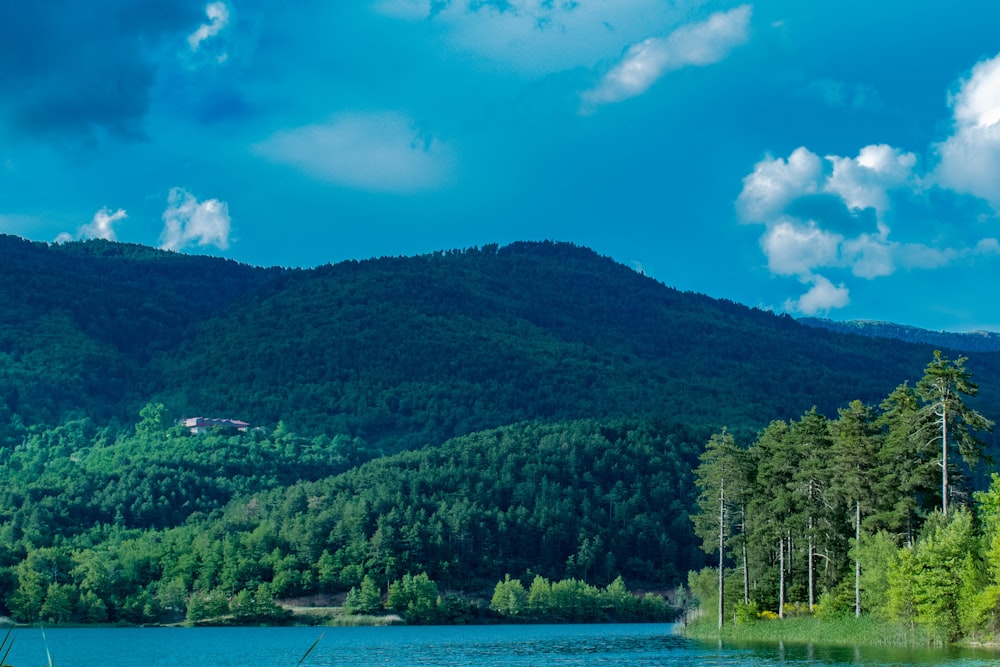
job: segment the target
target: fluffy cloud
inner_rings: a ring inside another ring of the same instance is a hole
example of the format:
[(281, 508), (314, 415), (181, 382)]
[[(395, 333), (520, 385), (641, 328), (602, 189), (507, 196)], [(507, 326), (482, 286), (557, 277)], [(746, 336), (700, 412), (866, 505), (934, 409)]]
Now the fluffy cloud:
[(841, 308), (849, 304), (850, 300), (849, 291), (843, 284), (835, 285), (828, 278), (818, 275), (803, 281), (812, 285), (799, 299), (785, 301), (784, 310), (791, 312), (799, 312), (806, 315), (814, 315), (818, 313), (824, 313), (836, 308)]
[(258, 153), (274, 161), (289, 164), (315, 176), (350, 188), (379, 192), (413, 192), (440, 188), (450, 180), (453, 158), (448, 146), (438, 138), (417, 128), (412, 120), (400, 114), (389, 112), (368, 114), (353, 113), (340, 115), (323, 124), (311, 125), (277, 133), (254, 148)]
[(629, 48), (622, 60), (606, 74), (598, 86), (582, 95), (586, 107), (616, 102), (642, 94), (667, 72), (689, 66), (702, 66), (715, 63), (723, 59), (731, 50), (747, 41), (751, 10), (748, 4), (732, 10), (713, 14), (705, 21), (680, 27), (664, 38), (650, 37)]
[(911, 178), (917, 157), (912, 153), (906, 153), (884, 144), (865, 146), (856, 158), (829, 156), (825, 158), (833, 165), (833, 171), (826, 183), (825, 189), (840, 196), (849, 208), (855, 210), (874, 209), (880, 216), (886, 213), (890, 206), (888, 191), (905, 186)]
[(103, 239), (113, 241), (118, 239), (113, 225), (127, 218), (125, 210), (119, 209), (114, 212), (107, 208), (103, 208), (96, 212), (90, 223), (82, 225), (74, 235), (64, 232), (58, 235), (54, 242), (61, 243), (75, 240), (88, 239)]
[[(931, 173), (919, 173), (917, 155), (882, 143), (864, 146), (855, 158), (831, 155), (822, 158), (801, 146), (786, 159), (769, 157), (759, 161), (745, 178), (735, 207), (740, 222), (765, 225), (760, 243), (771, 271), (777, 275), (794, 275), (811, 288), (798, 299), (785, 302), (786, 309), (806, 313), (841, 307), (850, 301), (845, 285), (836, 286), (818, 271), (848, 270), (856, 277), (871, 279), (892, 274), (901, 269), (933, 269), (964, 260), (1000, 254), (1000, 243), (994, 237), (975, 239), (976, 232), (960, 223), (969, 211), (957, 204), (953, 215), (940, 215), (935, 208), (942, 200), (958, 202), (966, 194), (984, 201), (1000, 214), (1000, 54), (976, 65), (948, 99), (953, 113), (953, 133), (935, 147), (939, 160)], [(821, 80), (809, 91), (826, 95), (826, 101), (837, 106), (847, 106), (846, 84)], [(899, 225), (904, 235), (917, 236), (917, 241), (902, 242), (890, 238), (899, 201), (907, 202), (906, 226)], [(944, 231), (935, 221), (950, 218), (960, 221)], [(933, 241), (919, 238), (922, 225), (924, 237), (934, 234)], [(929, 195), (933, 185), (941, 189)]]
[(231, 223), (227, 204), (216, 199), (199, 202), (192, 194), (181, 188), (172, 188), (168, 196), (168, 205), (162, 215), (164, 226), (160, 239), (162, 249), (176, 251), (192, 245), (201, 246), (212, 245), (223, 250), (228, 248)]
[(896, 244), (890, 243), (880, 234), (872, 234), (864, 233), (855, 238), (843, 242), (842, 251), (845, 263), (850, 266), (853, 274), (859, 277), (870, 279), (882, 276), (890, 275), (896, 271), (896, 263), (893, 256), (898, 253)]
[(823, 167), (821, 158), (803, 147), (793, 151), (788, 159), (768, 157), (755, 165), (753, 172), (743, 179), (743, 188), (737, 201), (737, 208), (743, 222), (766, 222), (774, 220), (782, 214), (792, 201), (807, 194), (813, 193), (819, 190)]
[(884, 144), (864, 146), (855, 157), (831, 155), (822, 158), (801, 146), (787, 158), (765, 157), (743, 180), (743, 188), (735, 204), (740, 222), (764, 224), (765, 228), (759, 243), (772, 273), (797, 277), (811, 288), (798, 299), (786, 301), (786, 309), (809, 314), (849, 304), (848, 289), (843, 285), (836, 286), (819, 271), (848, 269), (853, 276), (869, 279), (890, 275), (901, 269), (935, 268), (981, 251), (973, 249), (939, 248), (921, 243), (901, 243), (890, 240), (890, 221), (895, 193), (917, 192), (923, 181), (916, 172), (917, 159), (915, 155)]
[(941, 161), (934, 174), (937, 184), (961, 193), (973, 195), (987, 201), (996, 211), (1000, 212), (1000, 54), (976, 65), (966, 80), (962, 81), (959, 90), (949, 100), (953, 109), (954, 133), (936, 147)]
[(785, 219), (769, 227), (761, 239), (761, 246), (767, 256), (769, 269), (774, 273), (780, 275), (796, 275), (804, 278), (810, 276), (814, 268), (835, 265), (839, 262), (839, 247), (844, 237), (821, 230), (815, 223), (799, 224)]

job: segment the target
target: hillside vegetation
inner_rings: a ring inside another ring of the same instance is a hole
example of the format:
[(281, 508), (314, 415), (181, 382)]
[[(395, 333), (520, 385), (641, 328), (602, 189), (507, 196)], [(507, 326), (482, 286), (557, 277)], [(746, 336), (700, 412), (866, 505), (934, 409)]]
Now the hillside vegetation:
[[(853, 400), (874, 406), (903, 381), (916, 382), (933, 348), (815, 329), (782, 316), (669, 288), (582, 247), (556, 243), (527, 243), (331, 265), (309, 270), (264, 269), (103, 241), (49, 245), (0, 236), (0, 462), (0, 611), (21, 620), (149, 622), (181, 617), (197, 620), (227, 609), (243, 619), (274, 620), (273, 597), (368, 591), (366, 600), (416, 582), (485, 596), (507, 573), (519, 580), (586, 581), (621, 592), (622, 584), (663, 590), (705, 564), (689, 515), (696, 500), (692, 470), (710, 435), (724, 427), (745, 443), (774, 421), (835, 413)], [(998, 415), (999, 354), (979, 354), (970, 362), (984, 390), (970, 402), (986, 415)], [(242, 418), (253, 425), (248, 432), (189, 433), (177, 420), (193, 416)]]
[[(523, 243), (411, 257), (351, 261), (304, 271), (253, 268), (214, 258), (186, 256), (106, 241), (46, 245), (0, 236), (1, 282), (6, 307), (0, 318), (0, 354), (3, 385), (0, 408), (28, 423), (56, 424), (70, 416), (129, 426), (147, 401), (163, 402), (173, 415), (238, 417), (269, 428), (281, 421), (300, 434), (360, 437), (377, 450), (390, 452), (439, 443), (451, 437), (521, 421), (666, 415), (688, 424), (751, 435), (774, 418), (792, 419), (814, 405), (827, 414), (854, 398), (874, 402), (925, 364), (932, 347), (841, 335), (800, 325), (790, 318), (670, 288), (584, 248), (558, 243)], [(977, 372), (988, 377), (1000, 373), (1000, 353), (976, 357)], [(983, 407), (1000, 405), (997, 389), (984, 382)]]

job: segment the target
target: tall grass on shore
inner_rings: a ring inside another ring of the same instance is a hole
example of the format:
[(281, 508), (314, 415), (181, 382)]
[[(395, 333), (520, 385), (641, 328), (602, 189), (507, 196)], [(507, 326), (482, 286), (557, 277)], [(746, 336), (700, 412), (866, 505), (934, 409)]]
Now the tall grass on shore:
[(14, 627), (13, 625), (9, 626), (5, 635), (2, 641), (0, 641), (0, 653), (2, 653), (2, 657), (0, 657), (0, 667), (5, 667), (7, 658), (12, 648), (14, 639), (11, 637)]
[(864, 616), (860, 618), (849, 617), (826, 619), (811, 617), (795, 617), (782, 620), (760, 620), (725, 626), (718, 628), (714, 619), (702, 618), (688, 625), (684, 631), (685, 635), (698, 639), (719, 639), (735, 641), (748, 641), (878, 646), (925, 646), (934, 642), (924, 629), (901, 623), (883, 621)]

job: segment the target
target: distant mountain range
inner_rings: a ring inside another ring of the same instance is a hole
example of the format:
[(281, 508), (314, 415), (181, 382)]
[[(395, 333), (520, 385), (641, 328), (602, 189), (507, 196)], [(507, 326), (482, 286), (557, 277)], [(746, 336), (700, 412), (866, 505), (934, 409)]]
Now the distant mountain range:
[(1000, 333), (988, 331), (976, 331), (961, 333), (942, 331), (932, 331), (906, 325), (895, 324), (890, 322), (869, 320), (835, 321), (823, 318), (799, 317), (799, 322), (810, 326), (843, 333), (851, 333), (869, 337), (886, 338), (925, 345), (930, 345), (944, 349), (965, 353), (984, 352), (1000, 352)]
[[(901, 382), (918, 380), (935, 347), (965, 351), (973, 348), (931, 339), (848, 336), (872, 331), (867, 326), (839, 330), (671, 288), (585, 248), (563, 243), (525, 243), (339, 263), (306, 270), (252, 267), (217, 258), (181, 255), (130, 244), (92, 241), (53, 245), (0, 235), (0, 413), (32, 423), (56, 424), (73, 415), (130, 424), (147, 401), (163, 402), (174, 416), (231, 417), (270, 427), (282, 422), (300, 434), (347, 434), (388, 452), (437, 444), (449, 438), (518, 422), (662, 415), (706, 431), (723, 427), (750, 436), (773, 419), (794, 419), (813, 406), (832, 416), (852, 399), (877, 403)], [(969, 365), (983, 389), (978, 404), (987, 414), (1000, 415), (1000, 352), (978, 352)]]

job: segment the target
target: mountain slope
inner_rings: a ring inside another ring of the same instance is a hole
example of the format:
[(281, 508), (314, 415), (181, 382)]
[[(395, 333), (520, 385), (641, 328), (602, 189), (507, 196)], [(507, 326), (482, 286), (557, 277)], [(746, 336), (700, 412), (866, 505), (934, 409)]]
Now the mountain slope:
[[(830, 415), (853, 398), (878, 402), (901, 381), (918, 378), (932, 351), (929, 347), (842, 335), (802, 326), (790, 318), (674, 290), (586, 249), (555, 243), (520, 243), (505, 247), (344, 263), (288, 275), (270, 284), (243, 307), (202, 322), (178, 348), (157, 358), (156, 368), (164, 380), (162, 399), (179, 410), (237, 414), (257, 424), (287, 420), (295, 430), (338, 432), (361, 436), (387, 452), (441, 442), (453, 436), (520, 421), (661, 414), (708, 430), (727, 426), (747, 435), (776, 418), (795, 418), (814, 405)], [(983, 364), (971, 364), (976, 373), (996, 371), (996, 363)]]
[(149, 392), (146, 364), (153, 353), (176, 346), (183, 337), (190, 323), (206, 318), (284, 270), (260, 269), (217, 258), (186, 256), (141, 246), (98, 240), (58, 245), (32, 242), (14, 236), (0, 235), (0, 372), (0, 404), (31, 421), (57, 422), (70, 412), (80, 411), (102, 419), (136, 413)]
[[(282, 421), (296, 433), (360, 436), (379, 451), (389, 452), (440, 443), (455, 436), (522, 421), (662, 415), (705, 432), (724, 426), (748, 436), (773, 419), (794, 419), (814, 405), (828, 415), (854, 398), (877, 402), (901, 381), (917, 379), (931, 356), (932, 346), (846, 335), (802, 325), (790, 318), (669, 288), (587, 249), (560, 243), (523, 243), (425, 255), (344, 262), (304, 271), (254, 268), (215, 258), (186, 256), (106, 241), (49, 245), (0, 236), (0, 288), (6, 307), (0, 315), (0, 407), (28, 421), (55, 423), (74, 415), (133, 422), (140, 406), (152, 399), (164, 402), (175, 416), (233, 416), (270, 428)], [(983, 389), (978, 408), (996, 415), (1000, 353), (977, 354), (969, 363)]]
[(849, 333), (878, 338), (888, 338), (907, 342), (930, 345), (943, 349), (953, 350), (965, 353), (1000, 352), (1000, 333), (988, 331), (976, 331), (961, 333), (942, 331), (932, 331), (910, 326), (881, 321), (857, 320), (840, 322), (822, 318), (798, 318), (801, 323), (810, 326), (843, 333)]

